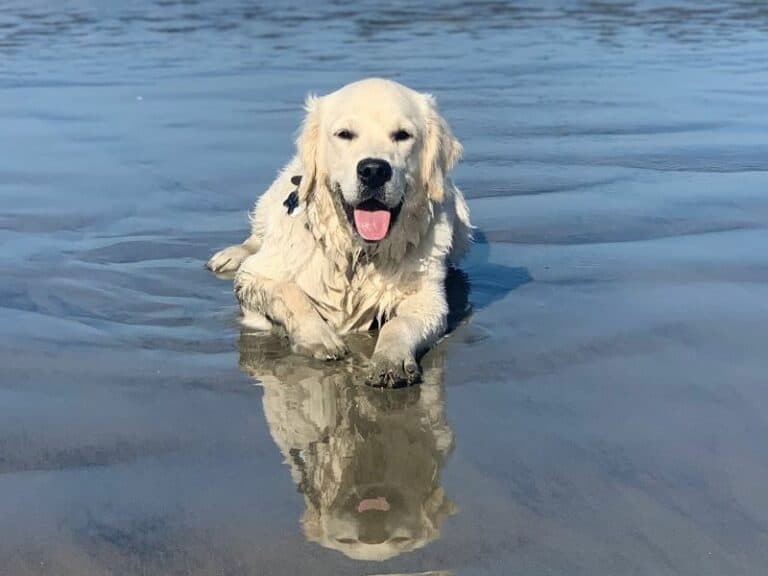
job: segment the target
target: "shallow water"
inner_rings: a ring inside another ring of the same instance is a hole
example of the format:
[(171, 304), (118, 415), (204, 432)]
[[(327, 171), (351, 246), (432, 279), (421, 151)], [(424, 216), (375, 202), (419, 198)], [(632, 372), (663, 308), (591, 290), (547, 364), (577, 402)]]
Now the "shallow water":
[[(768, 563), (768, 195), (768, 9), (760, 2), (614, 3), (395, 3), (387, 9), (368, 1), (310, 7), (284, 2), (255, 7), (242, 2), (50, 2), (13, 0), (0, 8), (0, 537), (0, 574), (402, 574), (765, 574)], [(411, 390), (379, 393), (359, 386), (360, 360), (371, 350), (371, 337), (355, 338), (353, 360), (330, 366), (291, 356), (280, 339), (241, 334), (230, 284), (202, 270), (209, 253), (245, 236), (247, 208), (290, 155), (303, 97), (368, 75), (386, 75), (435, 94), (467, 152), (454, 177), (467, 195), (482, 238), (465, 264), (472, 316), (425, 358), (426, 383)]]

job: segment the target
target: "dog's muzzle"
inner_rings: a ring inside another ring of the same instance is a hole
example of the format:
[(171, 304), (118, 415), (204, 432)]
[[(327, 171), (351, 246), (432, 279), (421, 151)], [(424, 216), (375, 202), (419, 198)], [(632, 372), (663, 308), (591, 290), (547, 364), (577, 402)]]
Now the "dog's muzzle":
[(366, 189), (373, 190), (383, 187), (392, 177), (393, 172), (390, 164), (385, 160), (374, 158), (367, 158), (360, 161), (357, 166), (357, 174), (361, 183)]
[(384, 239), (387, 235), (402, 206), (390, 207), (385, 201), (385, 185), (392, 179), (393, 173), (391, 165), (383, 159), (371, 158), (365, 158), (359, 162), (356, 168), (358, 179), (358, 201), (353, 205), (343, 202), (348, 219), (359, 236), (366, 242), (378, 242)]

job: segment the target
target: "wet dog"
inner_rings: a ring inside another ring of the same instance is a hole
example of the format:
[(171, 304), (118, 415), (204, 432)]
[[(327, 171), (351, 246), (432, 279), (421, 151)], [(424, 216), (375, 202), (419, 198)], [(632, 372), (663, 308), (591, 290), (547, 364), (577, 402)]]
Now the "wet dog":
[(247, 326), (265, 329), (278, 325), (285, 329), (295, 351), (322, 359), (339, 359), (347, 353), (342, 334), (381, 328), (366, 380), (370, 385), (396, 387), (417, 382), (421, 377), (416, 357), (445, 333), (448, 312), (444, 284), (448, 266), (463, 256), (471, 240), (471, 227), (466, 200), (448, 176), (461, 154), (461, 146), (437, 110), (434, 98), (388, 80), (370, 79), (351, 84), (324, 97), (310, 97), (306, 104), (306, 116), (297, 144), (297, 153), (258, 202), (252, 215), (252, 235), (241, 244), (221, 250), (210, 259), (208, 267), (217, 272), (236, 271), (235, 290)]

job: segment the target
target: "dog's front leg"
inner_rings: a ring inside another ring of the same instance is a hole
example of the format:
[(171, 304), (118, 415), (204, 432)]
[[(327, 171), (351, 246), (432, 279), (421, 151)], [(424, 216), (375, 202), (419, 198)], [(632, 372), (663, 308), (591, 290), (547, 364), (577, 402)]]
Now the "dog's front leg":
[(416, 355), (436, 342), (444, 333), (446, 328), (448, 308), (444, 291), (441, 284), (435, 283), (408, 297), (398, 306), (395, 317), (388, 321), (382, 326), (371, 361), (371, 367), (366, 381), (370, 386), (385, 387), (399, 387), (416, 383), (421, 379), (421, 372), (416, 359)]
[(344, 342), (319, 314), (307, 296), (295, 283), (288, 281), (276, 281), (249, 270), (244, 266), (235, 278), (235, 293), (243, 309), (252, 311), (264, 316), (272, 322), (280, 324), (286, 329), (293, 351), (324, 360), (332, 360), (342, 358), (347, 352)]
[(247, 257), (257, 252), (261, 245), (261, 236), (257, 234), (251, 234), (243, 243), (231, 246), (217, 252), (210, 258), (206, 265), (208, 269), (217, 274), (236, 271)]

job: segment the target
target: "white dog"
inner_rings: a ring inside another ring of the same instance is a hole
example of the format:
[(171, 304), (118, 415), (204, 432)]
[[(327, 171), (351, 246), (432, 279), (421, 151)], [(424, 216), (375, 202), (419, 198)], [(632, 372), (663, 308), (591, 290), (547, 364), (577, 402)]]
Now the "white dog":
[(449, 261), (457, 262), (472, 241), (469, 212), (463, 195), (447, 176), (461, 155), (461, 146), (437, 111), (434, 98), (388, 80), (370, 79), (351, 84), (324, 97), (309, 97), (306, 103), (306, 116), (297, 144), (297, 154), (258, 201), (252, 216), (252, 235), (242, 244), (221, 250), (207, 264), (215, 272), (237, 271), (234, 288), (248, 326), (267, 329), (276, 324), (285, 328), (294, 350), (322, 359), (340, 359), (347, 351), (340, 336), (351, 331), (365, 331), (377, 326), (381, 329), (367, 380), (370, 385), (395, 387), (416, 382), (421, 377), (416, 357), (444, 334), (448, 310), (444, 282)]

